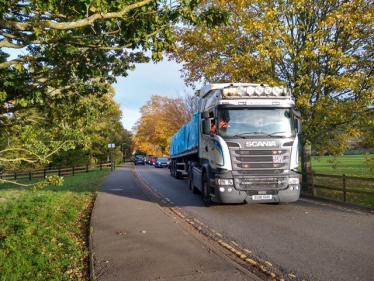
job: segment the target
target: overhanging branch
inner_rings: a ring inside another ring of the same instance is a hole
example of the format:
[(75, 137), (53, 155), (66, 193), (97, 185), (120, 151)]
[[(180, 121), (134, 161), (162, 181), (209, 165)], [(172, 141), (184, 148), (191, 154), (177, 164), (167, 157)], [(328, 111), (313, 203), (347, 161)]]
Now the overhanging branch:
[(0, 20), (0, 28), (11, 29), (21, 31), (33, 31), (34, 28), (50, 29), (63, 30), (67, 30), (92, 25), (95, 21), (105, 19), (121, 18), (127, 13), (133, 10), (148, 4), (155, 0), (145, 0), (128, 6), (122, 10), (118, 12), (106, 13), (107, 14), (96, 13), (84, 19), (72, 22), (57, 22), (49, 20), (46, 20), (34, 22), (21, 22)]

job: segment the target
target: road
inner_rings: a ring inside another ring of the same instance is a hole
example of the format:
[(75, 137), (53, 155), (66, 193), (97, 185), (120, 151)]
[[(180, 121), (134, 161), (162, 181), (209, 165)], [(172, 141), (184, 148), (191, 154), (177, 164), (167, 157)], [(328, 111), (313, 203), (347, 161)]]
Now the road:
[(171, 202), (169, 206), (174, 206), (188, 218), (199, 224), (210, 235), (214, 235), (266, 267), (269, 272), (273, 272), (287, 280), (374, 280), (374, 214), (327, 203), (302, 198), (297, 202), (285, 205), (252, 204), (230, 205), (214, 205), (209, 208), (205, 207), (200, 194), (194, 194), (189, 190), (186, 179), (177, 180), (171, 177), (168, 169), (158, 169), (148, 165), (142, 166), (134, 166), (138, 174), (145, 183), (166, 202)]

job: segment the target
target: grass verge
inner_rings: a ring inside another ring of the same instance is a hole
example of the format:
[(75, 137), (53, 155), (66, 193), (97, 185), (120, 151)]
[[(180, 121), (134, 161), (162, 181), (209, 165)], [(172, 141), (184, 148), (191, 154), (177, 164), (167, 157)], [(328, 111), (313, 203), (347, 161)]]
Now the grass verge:
[(13, 185), (0, 185), (0, 280), (89, 280), (88, 259), (89, 252), (87, 243), (89, 220), (94, 197), (104, 178), (109, 174), (111, 170), (103, 170), (86, 173), (71, 177), (65, 177), (63, 186), (48, 186), (34, 192), (30, 189)]
[[(321, 174), (343, 176), (344, 173), (348, 177), (374, 178), (374, 170), (370, 171), (371, 164), (365, 164), (365, 155), (345, 155), (337, 158), (332, 156), (312, 157), (312, 170), (318, 174)], [(365, 180), (347, 179), (343, 180), (342, 177), (338, 178), (316, 176), (316, 184), (334, 188), (339, 188), (343, 189), (343, 184), (345, 184), (347, 190), (355, 190), (367, 192), (374, 192), (374, 182)], [(348, 202), (365, 206), (374, 207), (374, 196), (369, 194), (362, 194), (347, 192), (345, 200)], [(344, 194), (342, 191), (319, 188), (317, 190), (317, 196), (329, 199), (344, 201)]]

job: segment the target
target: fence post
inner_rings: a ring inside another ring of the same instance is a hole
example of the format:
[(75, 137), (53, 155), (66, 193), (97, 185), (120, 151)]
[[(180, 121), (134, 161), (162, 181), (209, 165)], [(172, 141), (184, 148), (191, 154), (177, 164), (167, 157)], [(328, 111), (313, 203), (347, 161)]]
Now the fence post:
[(311, 172), (312, 188), (313, 196), (317, 196), (317, 188), (315, 187), (316, 181), (316, 176), (314, 172), (314, 171)]
[(58, 176), (61, 176), (61, 168), (59, 166), (58, 171)]
[(44, 169), (44, 176), (43, 174), (45, 180), (46, 176), (46, 169)]
[(72, 175), (75, 176), (75, 166), (73, 164), (72, 169)]
[(100, 163), (100, 171), (102, 171), (102, 163)]
[(88, 164), (86, 164), (86, 172), (87, 174), (89, 170), (88, 169)]
[(29, 179), (31, 182), (31, 171), (29, 171)]
[(347, 200), (346, 191), (346, 174), (343, 174), (343, 190), (344, 202), (348, 201)]
[(17, 174), (18, 173), (14, 172), (14, 180), (17, 180)]

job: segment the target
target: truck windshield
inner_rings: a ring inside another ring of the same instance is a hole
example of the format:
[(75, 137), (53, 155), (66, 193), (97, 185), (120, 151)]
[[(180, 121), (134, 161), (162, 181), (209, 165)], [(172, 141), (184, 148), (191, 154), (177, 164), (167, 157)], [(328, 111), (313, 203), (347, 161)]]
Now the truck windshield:
[(224, 137), (243, 137), (243, 138), (256, 136), (281, 137), (289, 137), (295, 135), (295, 125), (292, 109), (288, 108), (268, 108), (234, 109), (222, 109), (218, 109), (218, 119), (217, 134)]

